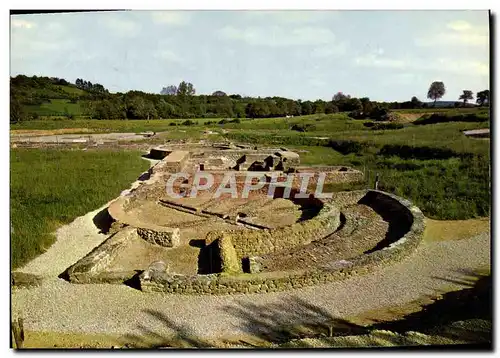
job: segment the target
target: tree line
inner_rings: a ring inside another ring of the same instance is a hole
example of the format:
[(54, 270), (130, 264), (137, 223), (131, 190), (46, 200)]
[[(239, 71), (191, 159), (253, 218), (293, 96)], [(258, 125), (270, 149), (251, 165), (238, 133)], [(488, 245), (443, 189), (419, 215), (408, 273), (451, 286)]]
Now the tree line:
[[(434, 81), (430, 86), (428, 91), (427, 98), (432, 99), (435, 105), (437, 100), (443, 97), (446, 92), (446, 89), (444, 83), (440, 81)], [(480, 106), (489, 106), (490, 96), (489, 90), (485, 90), (477, 92), (476, 97), (476, 103)], [(463, 90), (463, 92), (458, 99), (463, 102), (463, 106), (466, 106), (469, 100), (474, 100), (473, 91), (469, 90)], [(455, 107), (459, 106), (461, 102), (455, 102)]]
[[(194, 84), (184, 81), (176, 85), (167, 85), (157, 94), (133, 90), (125, 93), (110, 93), (103, 85), (79, 78), (72, 84), (63, 79), (55, 78), (19, 75), (11, 79), (11, 108), (20, 113), (17, 117), (22, 118), (23, 105), (39, 104), (52, 98), (66, 98), (75, 103), (79, 102), (84, 116), (93, 119), (156, 119), (179, 118), (255, 118), (278, 117), (318, 114), (330, 114), (340, 112), (349, 112), (352, 118), (362, 118), (385, 119), (391, 109), (401, 109), (426, 108), (429, 104), (421, 102), (416, 96), (405, 102), (383, 102), (371, 101), (368, 97), (356, 98), (338, 91), (330, 101), (319, 100), (311, 101), (295, 100), (277, 96), (271, 97), (252, 97), (226, 93), (222, 90), (218, 90), (209, 95), (197, 94)], [(443, 82), (435, 82), (429, 87), (428, 97), (435, 102), (445, 94), (445, 88)], [(489, 90), (477, 93), (477, 104), (484, 105), (489, 104)], [(66, 91), (64, 86), (74, 87), (85, 91), (79, 94)], [(470, 95), (464, 91), (464, 105), (470, 99)]]

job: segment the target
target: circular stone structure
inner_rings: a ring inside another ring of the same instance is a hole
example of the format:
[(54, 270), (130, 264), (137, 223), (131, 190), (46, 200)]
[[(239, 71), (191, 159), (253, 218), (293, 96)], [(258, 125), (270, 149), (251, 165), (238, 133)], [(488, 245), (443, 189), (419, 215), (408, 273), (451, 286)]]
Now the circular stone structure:
[[(199, 171), (200, 163), (216, 162), (217, 155), (212, 152), (199, 154), (173, 150), (153, 168), (151, 177), (135, 190), (115, 200), (107, 210), (115, 222), (112, 226), (116, 232), (102, 244), (63, 273), (69, 281), (79, 283), (105, 282), (116, 283), (125, 282), (146, 292), (159, 292), (185, 294), (225, 294), (274, 292), (348, 278), (400, 260), (411, 253), (421, 241), (424, 228), (424, 217), (420, 210), (407, 200), (382, 191), (368, 190), (335, 193), (329, 199), (320, 199), (311, 194), (299, 199), (297, 183), (292, 182), (291, 195), (285, 195), (286, 187), (277, 187), (273, 195), (269, 197), (269, 182), (258, 190), (251, 191), (246, 199), (228, 194), (215, 197), (216, 186), (193, 197), (173, 198), (165, 193), (165, 183), (178, 170)], [(355, 170), (345, 167), (331, 167), (332, 180), (343, 180)], [(178, 181), (174, 188), (177, 193), (190, 192), (193, 188), (192, 178)], [(209, 173), (215, 177), (215, 183), (220, 183), (223, 177), (232, 168), (210, 168)], [(218, 163), (245, 163), (232, 148), (229, 157), (222, 157)], [(236, 171), (236, 186), (240, 194), (246, 178), (246, 171)], [(303, 167), (292, 172), (328, 171), (328, 167), (308, 168)], [(294, 155), (282, 153), (276, 158), (287, 158), (291, 161), (298, 161)], [(245, 158), (259, 159), (258, 153), (245, 153)], [(281, 174), (283, 164), (275, 163)], [(271, 170), (259, 173), (267, 177)], [(268, 155), (262, 162), (272, 162)], [(159, 261), (166, 265), (152, 265)]]

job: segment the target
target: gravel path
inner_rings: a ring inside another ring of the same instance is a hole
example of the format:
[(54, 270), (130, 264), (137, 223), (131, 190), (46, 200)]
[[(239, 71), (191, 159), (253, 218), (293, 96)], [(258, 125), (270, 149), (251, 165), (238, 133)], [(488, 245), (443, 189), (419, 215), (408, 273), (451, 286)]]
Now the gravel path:
[[(225, 296), (202, 296), (168, 295), (157, 293), (145, 294), (129, 287), (117, 285), (85, 285), (71, 284), (57, 278), (47, 279), (39, 288), (15, 288), (12, 294), (12, 313), (23, 312), (26, 329), (41, 331), (99, 333), (126, 335), (153, 332), (164, 337), (179, 331), (205, 338), (215, 338), (268, 330), (277, 324), (294, 323), (301, 319), (313, 319), (324, 320), (326, 316), (340, 318), (379, 308), (403, 304), (429, 294), (434, 294), (445, 286), (449, 290), (463, 287), (455, 280), (461, 280), (465, 274), (479, 267), (490, 263), (490, 233), (484, 233), (475, 237), (463, 240), (423, 243), (414, 255), (403, 262), (368, 275), (357, 277), (344, 281), (278, 293)], [(36, 264), (26, 266), (40, 271), (43, 262), (49, 262), (49, 258), (40, 258)], [(58, 259), (57, 264), (63, 266), (63, 259)], [(82, 236), (88, 231), (82, 230)]]
[[(111, 201), (102, 207), (77, 218), (69, 224), (61, 227), (56, 232), (56, 241), (45, 253), (37, 257), (21, 268), (16, 271), (35, 274), (44, 277), (56, 277), (60, 274), (67, 268), (76, 262), (105, 240), (109, 236), (101, 233), (99, 228), (93, 222), (95, 216), (101, 211), (108, 207)], [(142, 180), (138, 180), (131, 184), (130, 188), (123, 191), (120, 195), (125, 195), (131, 190), (136, 188), (141, 184)], [(152, 166), (159, 161), (143, 158), (151, 163)]]

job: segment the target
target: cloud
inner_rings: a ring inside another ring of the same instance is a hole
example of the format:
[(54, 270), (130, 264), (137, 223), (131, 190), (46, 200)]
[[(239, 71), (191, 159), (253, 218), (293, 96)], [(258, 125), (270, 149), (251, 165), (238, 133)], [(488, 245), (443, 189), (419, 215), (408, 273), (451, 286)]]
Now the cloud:
[(307, 83), (311, 86), (318, 87), (322, 87), (326, 85), (327, 83), (326, 81), (320, 78), (314, 77), (307, 79)]
[(341, 56), (347, 53), (348, 46), (348, 42), (341, 42), (341, 43), (329, 45), (330, 46), (323, 46), (315, 48), (307, 55), (314, 58), (332, 58)]
[(102, 23), (110, 30), (117, 35), (122, 36), (128, 37), (135, 36), (139, 32), (141, 28), (140, 24), (134, 21), (116, 16), (106, 16), (102, 18)]
[(168, 50), (161, 50), (156, 53), (156, 57), (160, 59), (165, 60), (169, 62), (177, 63), (181, 63), (182, 62), (182, 58), (178, 55), (172, 51)]
[(188, 11), (183, 12), (179, 11), (156, 11), (151, 13), (151, 18), (153, 23), (163, 25), (168, 24), (166, 25), (183, 26), (189, 24), (191, 19), (191, 15)]
[(219, 35), (222, 39), (243, 41), (251, 45), (259, 46), (278, 47), (305, 45), (317, 45), (334, 44), (335, 36), (328, 28), (316, 27), (302, 27), (289, 30), (279, 26), (257, 27), (236, 28), (230, 25), (218, 30)]
[(378, 55), (378, 50), (377, 53), (372, 53), (361, 56), (355, 57), (354, 62), (357, 66), (364, 67), (383, 68), (402, 69), (406, 68), (407, 65), (405, 61), (401, 59), (394, 59)]
[(61, 23), (57, 22), (51, 22), (47, 24), (47, 28), (49, 31), (56, 32), (61, 32), (65, 31), (65, 28)]
[[(385, 68), (405, 71), (426, 72), (446, 72), (461, 75), (471, 75), (487, 76), (489, 73), (489, 67), (488, 63), (475, 60), (466, 60), (442, 57), (438, 58), (418, 58), (414, 57), (396, 58), (385, 57), (374, 53), (370, 53), (365, 55), (356, 57), (354, 60), (356, 66), (371, 68)], [(406, 73), (406, 78), (409, 78), (409, 73)]]
[(422, 38), (416, 40), (416, 45), (424, 47), (431, 46), (463, 45), (470, 46), (489, 46), (489, 37), (487, 34), (473, 33), (439, 33), (434, 36)]
[(445, 26), (448, 26), (446, 27), (452, 30), (461, 32), (462, 31), (466, 31), (472, 29), (472, 25), (471, 24), (467, 22), (462, 20), (457, 20), (459, 21), (454, 21), (449, 23)]
[(453, 73), (462, 74), (474, 74), (484, 76), (489, 76), (489, 67), (488, 63), (472, 60), (457, 60), (446, 58), (439, 58), (435, 63), (431, 65), (431, 68)]
[(446, 26), (447, 30), (416, 39), (415, 44), (422, 47), (437, 46), (478, 46), (489, 47), (489, 30), (487, 26), (474, 26), (465, 21), (459, 20), (447, 23)]
[(11, 27), (15, 28), (30, 29), (36, 27), (36, 23), (21, 19), (12, 18), (11, 21)]
[(295, 24), (316, 23), (320, 21), (332, 19), (338, 15), (338, 11), (304, 11), (284, 10), (279, 11), (249, 11), (245, 12), (247, 19), (252, 20), (258, 19), (261, 20), (269, 21), (273, 23), (288, 24)]

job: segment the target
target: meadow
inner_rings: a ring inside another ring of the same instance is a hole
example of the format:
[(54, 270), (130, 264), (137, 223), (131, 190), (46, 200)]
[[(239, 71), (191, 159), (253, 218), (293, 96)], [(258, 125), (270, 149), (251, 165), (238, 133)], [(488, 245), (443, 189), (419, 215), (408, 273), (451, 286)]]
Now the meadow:
[(114, 151), (89, 151), (21, 149), (10, 149), (10, 204), (12, 269), (18, 268), (41, 253), (53, 243), (55, 238), (53, 232), (60, 226), (68, 223), (77, 217), (98, 208), (117, 196), (133, 182), (144, 171), (149, 167), (149, 163), (140, 156), (141, 152), (131, 151), (120, 152)]

